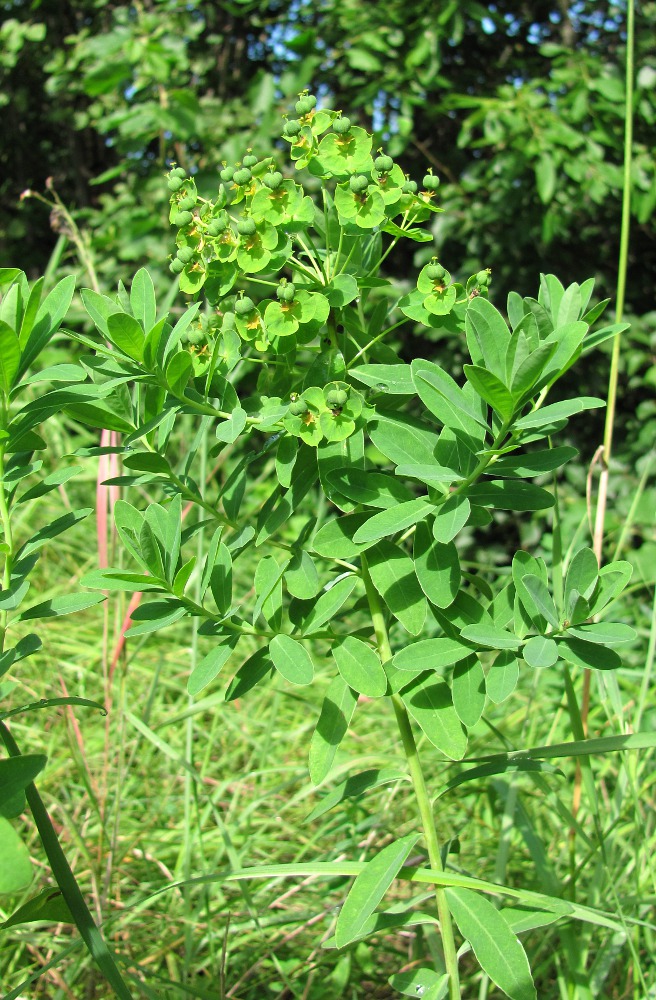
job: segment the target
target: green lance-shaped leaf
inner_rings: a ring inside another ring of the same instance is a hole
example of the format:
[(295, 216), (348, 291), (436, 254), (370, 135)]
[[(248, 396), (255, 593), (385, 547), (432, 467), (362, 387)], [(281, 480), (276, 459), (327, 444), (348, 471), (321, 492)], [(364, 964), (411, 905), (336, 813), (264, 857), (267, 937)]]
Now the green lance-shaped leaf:
[(272, 639), (269, 646), (269, 652), (274, 665), (281, 675), (291, 683), (302, 686), (312, 682), (314, 675), (314, 667), (310, 655), (301, 643), (287, 635), (281, 634)]
[(405, 772), (391, 768), (374, 768), (352, 775), (344, 781), (335, 786), (318, 804), (307, 817), (306, 822), (310, 822), (329, 811), (346, 799), (360, 797), (370, 789), (392, 781), (409, 780), (408, 776)]
[(567, 635), (589, 642), (612, 646), (634, 641), (638, 633), (630, 626), (622, 623), (600, 622), (574, 627), (570, 627), (567, 631)]
[(375, 587), (383, 600), (384, 604), (411, 635), (417, 635), (422, 631), (428, 610), (427, 603), (416, 576), (413, 561), (400, 547), (385, 538), (369, 550), (368, 557), (369, 570)]
[(599, 577), (598, 586), (591, 598), (589, 615), (593, 616), (600, 613), (603, 609), (623, 591), (631, 578), (633, 570), (632, 565), (626, 561), (617, 561), (602, 567), (599, 571)]
[(59, 327), (69, 308), (75, 288), (75, 277), (71, 275), (61, 280), (52, 290), (40, 306), (26, 340), (21, 339), (21, 349), (22, 353), (18, 377), (22, 376), (47, 344)]
[(107, 322), (110, 338), (116, 347), (135, 361), (141, 362), (143, 358), (143, 353), (145, 336), (142, 327), (135, 318), (125, 313), (115, 313), (109, 317)]
[(14, 828), (4, 816), (0, 816), (0, 857), (2, 857), (2, 864), (0, 868), (0, 894), (11, 894), (19, 892), (26, 888), (32, 880), (33, 875), (29, 852)]
[(260, 682), (274, 673), (274, 667), (269, 654), (268, 648), (264, 647), (248, 658), (240, 667), (230, 682), (226, 690), (225, 697), (226, 702), (241, 698)]
[(451, 684), (453, 703), (459, 719), (466, 727), (471, 728), (478, 722), (482, 715), (486, 704), (486, 684), (484, 671), (477, 657), (473, 655), (454, 666)]
[(211, 651), (196, 664), (189, 677), (187, 685), (187, 692), (192, 696), (196, 695), (214, 680), (228, 660), (235, 649), (239, 640), (240, 636), (233, 636), (226, 643), (215, 646)]
[(19, 615), (17, 619), (19, 621), (56, 617), (87, 609), (106, 600), (103, 595), (87, 594), (81, 593), (56, 596), (46, 601), (28, 608)]
[(518, 590), (525, 587), (540, 615), (544, 617), (549, 624), (558, 629), (560, 624), (556, 607), (548, 588), (541, 578), (529, 573), (524, 575), (519, 582)]
[(433, 674), (425, 674), (418, 677), (401, 691), (401, 696), (410, 714), (433, 745), (449, 758), (455, 760), (460, 760), (465, 755), (467, 744), (467, 735), (454, 708), (451, 691), (447, 683)]
[(542, 475), (560, 468), (578, 454), (577, 449), (567, 446), (545, 449), (522, 455), (507, 455), (500, 458), (488, 467), (490, 472), (503, 477), (518, 478), (523, 478)]
[(228, 549), (221, 541), (219, 545), (213, 568), (210, 577), (210, 588), (219, 613), (224, 615), (229, 611), (232, 600), (232, 558)]
[(4, 929), (36, 921), (46, 921), (52, 924), (57, 923), (75, 923), (69, 907), (59, 889), (48, 886), (17, 909), (0, 927)]
[(433, 535), (436, 541), (445, 544), (451, 542), (468, 521), (471, 513), (471, 505), (467, 497), (457, 494), (454, 494), (436, 509), (433, 524)]
[(367, 643), (353, 636), (347, 636), (344, 640), (334, 645), (332, 651), (338, 670), (346, 684), (355, 691), (369, 697), (380, 697), (386, 694), (387, 686), (387, 677), (385, 671), (377, 654)]
[(542, 510), (554, 506), (555, 501), (553, 495), (546, 490), (533, 484), (518, 480), (506, 480), (502, 479), (475, 483), (467, 488), (466, 494), (472, 503), (482, 506), (488, 506), (494, 509), (522, 511)]
[(418, 641), (406, 646), (394, 655), (392, 662), (396, 669), (418, 673), (428, 670), (440, 672), (444, 668), (467, 658), (473, 653), (474, 647), (465, 641), (456, 638), (446, 637), (438, 637)]
[(522, 641), (509, 631), (486, 624), (474, 624), (467, 626), (460, 631), (463, 639), (481, 646), (501, 650), (518, 650)]
[(431, 531), (426, 523), (420, 523), (417, 527), (414, 543), (414, 557), (416, 573), (423, 591), (431, 602), (440, 608), (447, 608), (454, 600), (459, 590), (461, 579), (461, 569), (457, 549), (453, 541), (445, 544), (434, 541)]
[(451, 913), (461, 933), (469, 943), (482, 969), (497, 986), (512, 1000), (538, 1000), (528, 961), (524, 948), (494, 905), (481, 894), (468, 889), (447, 888), (446, 892)]
[(567, 608), (570, 602), (570, 596), (573, 591), (586, 600), (592, 597), (599, 577), (599, 567), (596, 555), (590, 547), (582, 547), (575, 555), (570, 563), (566, 574), (565, 585), (565, 603)]
[(319, 719), (311, 740), (309, 755), (309, 771), (312, 782), (316, 785), (323, 781), (330, 771), (338, 748), (346, 734), (357, 704), (357, 694), (349, 686), (340, 675), (333, 679), (326, 692), (322, 705)]
[(621, 656), (613, 649), (593, 642), (584, 641), (580, 639), (566, 636), (558, 638), (558, 647), (559, 657), (566, 662), (576, 664), (590, 669), (603, 670), (611, 670), (618, 669), (622, 664)]
[(26, 754), (18, 757), (12, 757), (0, 760), (0, 815), (10, 818), (17, 816), (24, 810), (25, 806), (24, 790), (34, 779), (47, 763), (47, 756), (39, 754)]
[(383, 510), (369, 518), (353, 535), (354, 543), (372, 542), (403, 530), (417, 523), (435, 510), (435, 505), (422, 498), (418, 498), (411, 501), (407, 501), (387, 510)]
[(515, 430), (524, 430), (547, 427), (552, 424), (566, 419), (575, 414), (590, 409), (605, 406), (604, 400), (593, 397), (581, 397), (573, 399), (557, 402), (534, 410), (514, 423)]
[(133, 315), (140, 323), (145, 334), (149, 333), (156, 323), (156, 301), (153, 281), (149, 273), (144, 267), (137, 271), (132, 282), (130, 293), (130, 302)]
[(396, 465), (411, 464), (433, 464), (435, 460), (435, 452), (438, 442), (438, 435), (429, 427), (417, 420), (399, 415), (394, 417), (378, 414), (368, 423), (368, 432), (375, 447), (392, 462)]
[(327, 623), (332, 621), (349, 597), (357, 583), (357, 577), (350, 575), (338, 581), (320, 596), (311, 609), (303, 622), (302, 633), (308, 635), (315, 632)]
[(8, 394), (13, 385), (14, 379), (18, 371), (20, 363), (20, 349), (18, 337), (14, 330), (4, 321), (0, 319), (0, 391)]
[(404, 364), (366, 364), (349, 369), (349, 375), (366, 385), (388, 394), (414, 395), (416, 393), (410, 365)]
[(340, 493), (357, 503), (383, 509), (388, 509), (414, 498), (412, 492), (401, 482), (393, 476), (385, 473), (369, 472), (356, 468), (343, 468), (334, 470), (328, 473), (328, 480)]
[(344, 947), (359, 936), (366, 922), (383, 898), (418, 840), (417, 833), (401, 838), (380, 851), (356, 878), (342, 907), (335, 928), (335, 943), (338, 948)]
[(472, 365), (464, 365), (463, 371), (467, 379), (479, 396), (495, 410), (504, 421), (509, 421), (514, 411), (515, 403), (513, 396), (509, 390), (499, 378), (487, 369)]
[(470, 303), (465, 316), (465, 326), (468, 348), (474, 365), (487, 369), (503, 381), (506, 374), (506, 354), (510, 338), (510, 333), (505, 321), (497, 309), (486, 298), (478, 297)]
[(487, 429), (487, 423), (480, 410), (457, 384), (450, 375), (437, 365), (423, 360), (414, 360), (412, 364), (412, 373), (416, 389), (422, 401), (429, 410), (443, 425), (462, 432), (473, 442), (483, 442)]

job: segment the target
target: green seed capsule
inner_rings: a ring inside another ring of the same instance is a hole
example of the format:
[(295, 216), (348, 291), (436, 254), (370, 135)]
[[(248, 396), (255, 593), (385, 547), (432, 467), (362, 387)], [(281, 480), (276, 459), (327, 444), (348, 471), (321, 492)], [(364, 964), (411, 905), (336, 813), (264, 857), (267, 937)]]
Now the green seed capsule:
[(175, 258), (170, 262), (169, 268), (172, 273), (177, 274), (181, 273), (184, 267), (183, 262), (177, 258)]
[(244, 316), (254, 312), (255, 306), (251, 298), (246, 295), (235, 302), (234, 312), (239, 316)]
[(251, 218), (247, 217), (240, 220), (237, 227), (240, 235), (245, 236), (252, 236), (256, 231), (256, 222)]
[(329, 408), (334, 409), (343, 407), (348, 398), (348, 391), (339, 389), (337, 390), (331, 390), (326, 396), (326, 403)]
[(376, 170), (381, 173), (389, 173), (392, 169), (394, 164), (392, 158), (384, 154), (380, 154), (374, 161), (374, 165)]
[(310, 101), (312, 100), (305, 96), (302, 97), (296, 102), (295, 107), (296, 112), (301, 116), (307, 115), (312, 109), (314, 105)]
[(440, 178), (430, 173), (428, 173), (424, 176), (422, 184), (425, 190), (431, 191), (435, 191), (439, 188), (440, 184)]
[(273, 191), (277, 190), (281, 185), (283, 181), (283, 175), (278, 171), (274, 171), (266, 174), (263, 178), (263, 184), (268, 188)]
[(297, 416), (301, 416), (308, 412), (309, 408), (304, 399), (298, 399), (290, 404), (289, 409), (290, 414)]
[(409, 180), (403, 184), (402, 188), (402, 192), (406, 194), (416, 194), (418, 186), (416, 182)]
[(476, 278), (477, 283), (481, 286), (486, 287), (490, 284), (491, 279), (491, 275), (489, 269), (485, 269), (487, 270), (482, 270), (477, 273)]
[(181, 228), (186, 226), (190, 224), (193, 219), (193, 214), (189, 211), (182, 211), (177, 213), (173, 220), (174, 225)]
[(207, 232), (210, 237), (216, 237), (222, 234), (228, 228), (228, 220), (225, 218), (212, 219), (207, 228)]
[(290, 303), (294, 301), (296, 290), (294, 284), (290, 282), (279, 283), (276, 293), (278, 300), (286, 303)]
[(223, 182), (228, 183), (233, 180), (235, 169), (228, 166), (220, 171), (220, 177)]
[(188, 263), (192, 260), (195, 255), (195, 252), (193, 248), (188, 246), (183, 246), (178, 249), (177, 253), (177, 257), (183, 264), (183, 265)]
[(176, 167), (171, 170), (171, 176), (184, 180), (187, 176), (187, 172), (184, 168), (180, 167)]
[(298, 135), (302, 129), (302, 125), (300, 121), (292, 119), (286, 122), (283, 130), (284, 135), (291, 137)]
[(168, 187), (171, 192), (176, 192), (182, 188), (184, 181), (180, 178), (172, 175), (168, 181)]
[(428, 278), (432, 281), (438, 281), (445, 277), (446, 270), (443, 266), (437, 263), (428, 265), (426, 272)]
[(333, 123), (333, 130), (339, 134), (345, 134), (350, 130), (351, 126), (351, 122), (349, 118), (343, 116), (336, 119)]
[(180, 211), (191, 211), (196, 205), (197, 199), (194, 195), (189, 195), (180, 200), (178, 207)]
[(248, 184), (252, 177), (252, 174), (250, 169), (246, 167), (242, 167), (234, 172), (233, 179), (234, 183), (240, 186)]
[(251, 153), (247, 153), (243, 158), (242, 163), (244, 167), (250, 168), (254, 166), (258, 161), (258, 157)]
[(364, 191), (368, 188), (369, 182), (368, 178), (360, 173), (359, 175), (353, 175), (349, 180), (349, 188), (355, 193), (359, 193)]

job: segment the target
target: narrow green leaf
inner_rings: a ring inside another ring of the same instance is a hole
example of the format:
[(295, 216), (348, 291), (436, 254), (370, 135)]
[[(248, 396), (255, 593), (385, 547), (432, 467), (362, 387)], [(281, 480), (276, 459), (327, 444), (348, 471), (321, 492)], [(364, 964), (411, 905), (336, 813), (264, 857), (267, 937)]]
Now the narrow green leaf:
[(60, 890), (47, 885), (37, 896), (33, 897), (15, 911), (0, 927), (4, 929), (37, 921), (46, 921), (50, 923), (75, 923), (70, 910)]
[(412, 377), (411, 367), (406, 364), (395, 364), (391, 365), (377, 364), (366, 364), (349, 369), (349, 375), (368, 386), (386, 394), (393, 394), (414, 395), (416, 391)]
[(8, 395), (20, 366), (20, 348), (17, 334), (4, 320), (0, 320), (0, 391)]
[(302, 644), (286, 634), (274, 636), (269, 645), (269, 652), (274, 665), (281, 675), (292, 684), (303, 686), (312, 682), (314, 675), (314, 667), (310, 655)]
[(433, 525), (433, 535), (436, 541), (445, 544), (451, 542), (468, 521), (471, 513), (471, 504), (467, 497), (455, 493), (436, 509)]
[(416, 573), (423, 592), (432, 603), (440, 608), (447, 608), (454, 600), (459, 590), (461, 579), (461, 570), (457, 548), (453, 542), (443, 543), (434, 541), (430, 529), (426, 523), (420, 523), (416, 529), (413, 551)]
[(567, 630), (567, 634), (589, 642), (612, 646), (634, 641), (638, 635), (631, 626), (621, 623), (601, 622), (582, 626), (577, 628), (571, 627)]
[(467, 728), (471, 728), (478, 722), (482, 715), (486, 704), (486, 685), (484, 671), (477, 657), (473, 655), (457, 663), (454, 667), (451, 684), (452, 695), (454, 707), (459, 719)]
[(419, 421), (399, 415), (394, 417), (378, 414), (368, 424), (368, 432), (375, 447), (392, 462), (396, 465), (411, 464), (431, 464), (435, 461), (434, 454), (439, 438), (432, 429)]
[(60, 281), (52, 290), (41, 304), (26, 342), (21, 342), (22, 354), (19, 372), (19, 376), (25, 373), (31, 364), (38, 356), (59, 327), (69, 309), (75, 287), (76, 280), (74, 275), (69, 275)]
[(371, 514), (367, 512), (348, 514), (332, 519), (322, 526), (313, 538), (312, 547), (317, 554), (325, 558), (344, 559), (351, 559), (375, 543), (375, 537), (367, 542), (356, 543), (353, 539), (356, 532), (371, 519)]
[(596, 555), (590, 547), (583, 547), (575, 554), (568, 567), (565, 583), (565, 601), (569, 604), (569, 596), (575, 589), (578, 594), (587, 600), (591, 598), (597, 584), (599, 573), (599, 567)]
[(337, 785), (325, 796), (321, 800), (307, 817), (306, 822), (310, 822), (325, 814), (343, 801), (350, 798), (358, 798), (370, 789), (389, 782), (409, 779), (405, 772), (391, 768), (375, 768), (352, 775), (347, 779)]
[(616, 561), (603, 567), (599, 571), (599, 578), (598, 587), (590, 599), (589, 615), (593, 616), (600, 613), (609, 603), (622, 593), (632, 576), (633, 568), (628, 561)]
[(220, 542), (210, 577), (210, 589), (218, 610), (220, 614), (225, 615), (229, 611), (232, 601), (232, 560), (231, 555), (226, 545)]
[(333, 645), (332, 653), (340, 674), (347, 685), (358, 693), (374, 698), (384, 696), (387, 690), (387, 677), (377, 654), (368, 644), (353, 636), (347, 636), (344, 640)]
[(21, 621), (56, 617), (87, 609), (104, 601), (105, 597), (101, 595), (80, 593), (57, 596), (23, 611), (16, 620)]
[(109, 337), (116, 347), (129, 357), (138, 362), (142, 362), (145, 336), (143, 330), (137, 320), (126, 313), (116, 313), (108, 317), (107, 323), (109, 332)]
[(400, 477), (416, 479), (430, 486), (437, 486), (438, 488), (462, 481), (464, 477), (454, 469), (433, 463), (429, 465), (406, 464), (397, 466), (395, 474)]
[(515, 429), (520, 430), (544, 427), (567, 418), (575, 414), (590, 409), (605, 406), (604, 400), (594, 397), (580, 397), (574, 399), (557, 402), (534, 410), (525, 416), (516, 421), (514, 425)]
[(584, 641), (578, 638), (558, 637), (558, 650), (560, 658), (570, 663), (574, 663), (587, 668), (599, 670), (611, 670), (618, 669), (622, 664), (621, 656), (611, 648), (591, 642)]
[[(47, 756), (40, 754), (26, 754), (18, 757), (11, 757), (0, 760), (0, 815), (10, 818), (19, 815), (25, 807), (24, 790), (35, 778), (44, 767), (47, 761)], [(18, 809), (14, 808), (17, 803)]]
[(565, 446), (554, 448), (549, 448), (518, 456), (510, 455), (502, 456), (487, 468), (498, 476), (524, 478), (541, 475), (556, 470), (578, 455), (578, 451), (574, 447)]
[(12, 894), (20, 892), (26, 888), (32, 880), (33, 874), (29, 851), (14, 828), (4, 816), (0, 816), (0, 857), (2, 857), (2, 864), (0, 868), (0, 894)]
[(304, 620), (302, 626), (302, 635), (308, 635), (316, 631), (328, 622), (333, 620), (349, 597), (358, 582), (357, 577), (351, 575), (339, 580), (320, 596)]
[(230, 682), (224, 696), (227, 702), (241, 698), (266, 677), (270, 677), (274, 672), (274, 667), (269, 655), (268, 647), (265, 647), (257, 651), (244, 662)]
[(497, 986), (512, 1000), (538, 1000), (528, 961), (523, 947), (495, 906), (481, 894), (468, 889), (448, 888), (446, 892), (452, 915), (461, 933), (469, 943), (482, 969)]
[(309, 755), (309, 770), (311, 781), (316, 785), (323, 781), (330, 771), (338, 748), (346, 734), (357, 704), (357, 695), (339, 674), (331, 682), (326, 692), (322, 705), (319, 719), (311, 740)]
[(416, 833), (402, 838), (387, 846), (365, 865), (364, 870), (357, 876), (341, 909), (335, 928), (335, 943), (338, 948), (342, 948), (358, 937), (365, 923), (381, 901), (419, 838)]
[(314, 561), (308, 552), (303, 549), (296, 549), (290, 563), (284, 573), (283, 578), (290, 595), (302, 600), (312, 599), (319, 593), (321, 586), (317, 569)]
[(467, 746), (467, 736), (455, 710), (450, 689), (446, 682), (433, 674), (425, 674), (418, 677), (402, 690), (401, 696), (409, 712), (432, 744), (450, 759), (459, 760), (464, 756)]
[(465, 314), (465, 328), (468, 348), (474, 365), (487, 369), (500, 379), (505, 378), (506, 354), (510, 338), (508, 327), (502, 316), (489, 300), (481, 296), (471, 301)]
[(370, 472), (355, 468), (345, 468), (334, 470), (328, 474), (328, 479), (332, 486), (345, 496), (357, 503), (384, 509), (392, 508), (399, 504), (413, 499), (413, 494), (406, 486), (393, 476), (385, 473)]
[(486, 368), (482, 368), (475, 365), (464, 365), (463, 370), (467, 379), (479, 396), (495, 410), (504, 421), (509, 421), (514, 411), (515, 406), (513, 395), (499, 378)]
[(156, 301), (153, 281), (148, 271), (143, 267), (138, 270), (133, 279), (130, 291), (130, 302), (133, 315), (139, 322), (145, 334), (148, 334), (155, 325), (156, 319)]
[(470, 642), (489, 648), (503, 650), (518, 650), (522, 641), (506, 630), (494, 627), (488, 624), (474, 624), (465, 627), (461, 631), (462, 638)]
[(495, 509), (523, 511), (543, 510), (554, 506), (554, 496), (546, 490), (533, 484), (518, 480), (505, 480), (501, 479), (476, 483), (466, 488), (466, 495), (473, 503), (483, 506), (489, 506)]
[[(429, 411), (445, 426), (462, 432), (474, 442), (483, 442), (487, 429), (487, 422), (477, 408), (447, 372), (431, 362), (416, 359), (412, 363), (413, 378), (418, 394)], [(419, 458), (415, 455), (411, 461), (418, 462)]]
[(548, 588), (542, 579), (532, 574), (525, 574), (521, 580), (520, 585), (527, 589), (537, 610), (546, 620), (550, 624), (556, 629), (560, 628), (560, 623), (556, 607)]
[(435, 505), (428, 502), (423, 498), (419, 498), (397, 505), (390, 509), (381, 511), (371, 517), (354, 532), (353, 539), (355, 543), (371, 542), (396, 533), (415, 524), (435, 510)]
[(400, 670), (418, 673), (428, 670), (441, 672), (445, 667), (454, 664), (471, 656), (473, 649), (472, 645), (455, 638), (445, 637), (420, 640), (409, 645), (395, 654), (392, 660), (393, 665)]
[(402, 548), (385, 538), (370, 549), (367, 557), (372, 580), (386, 607), (411, 635), (417, 635), (422, 631), (428, 611), (427, 603), (415, 573), (415, 567), (411, 558)]
[(216, 646), (199, 661), (191, 672), (187, 684), (187, 692), (192, 698), (196, 695), (215, 679), (234, 651), (239, 641), (240, 636), (233, 636), (225, 643)]

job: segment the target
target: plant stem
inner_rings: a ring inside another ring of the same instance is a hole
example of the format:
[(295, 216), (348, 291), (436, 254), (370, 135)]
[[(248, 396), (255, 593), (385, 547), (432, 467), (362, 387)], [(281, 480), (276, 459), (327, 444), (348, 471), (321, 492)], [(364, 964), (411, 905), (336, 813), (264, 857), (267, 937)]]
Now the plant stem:
[[(392, 694), (391, 699), (419, 810), (431, 868), (437, 871), (443, 871), (444, 867), (431, 803), (418, 754), (416, 743), (407, 711), (399, 694)], [(460, 991), (457, 954), (450, 911), (444, 887), (436, 886), (435, 891), (446, 969), (449, 976), (449, 1000), (460, 1000)], [(362, 577), (365, 587), (380, 657), (383, 664), (392, 658), (392, 653), (380, 599), (371, 579), (364, 552), (361, 556)]]
[[(5, 490), (4, 479), (5, 468), (4, 463), (4, 445), (0, 445), (0, 522), (3, 532), (3, 538), (8, 550), (5, 552), (2, 582), (2, 587), (5, 592), (10, 589), (14, 554), (13, 544), (13, 537), (11, 519)], [(4, 650), (4, 644), (7, 626), (8, 610), (4, 608), (0, 613), (0, 655)]]

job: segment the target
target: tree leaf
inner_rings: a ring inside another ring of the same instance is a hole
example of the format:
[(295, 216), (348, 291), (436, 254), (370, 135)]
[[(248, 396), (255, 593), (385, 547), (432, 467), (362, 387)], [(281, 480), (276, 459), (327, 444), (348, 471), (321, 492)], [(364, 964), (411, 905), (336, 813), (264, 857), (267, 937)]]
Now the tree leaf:
[(599, 644), (565, 636), (558, 638), (558, 650), (560, 658), (570, 663), (574, 663), (587, 668), (599, 670), (609, 670), (618, 669), (622, 664), (621, 658), (615, 650)]
[(510, 334), (505, 320), (489, 300), (483, 297), (477, 297), (470, 302), (465, 315), (465, 328), (468, 346), (473, 363), (491, 372), (502, 382), (505, 377), (507, 348), (510, 340)]
[(328, 774), (333, 764), (336, 752), (347, 731), (357, 703), (357, 696), (340, 675), (333, 679), (326, 692), (322, 705), (320, 716), (311, 741), (309, 755), (309, 766), (310, 778), (315, 785), (320, 783)]
[[(412, 363), (413, 378), (417, 391), (425, 406), (443, 425), (462, 432), (474, 442), (480, 442), (484, 440), (487, 429), (486, 421), (452, 377), (437, 365), (427, 361), (415, 359)], [(410, 462), (421, 462), (415, 454)]]
[(384, 848), (370, 861), (356, 878), (341, 909), (335, 928), (335, 943), (338, 948), (342, 948), (357, 938), (366, 922), (383, 898), (419, 838), (417, 834), (411, 834), (400, 839)]
[(523, 947), (495, 906), (481, 894), (469, 889), (447, 888), (446, 892), (452, 915), (461, 933), (469, 943), (482, 969), (497, 986), (512, 1000), (538, 1000), (528, 961)]
[(312, 682), (314, 675), (314, 667), (310, 655), (302, 644), (286, 634), (274, 636), (269, 645), (269, 652), (274, 665), (281, 675), (292, 684), (303, 686)]

